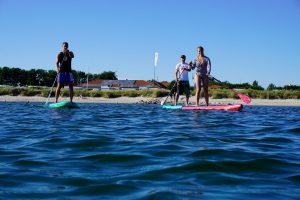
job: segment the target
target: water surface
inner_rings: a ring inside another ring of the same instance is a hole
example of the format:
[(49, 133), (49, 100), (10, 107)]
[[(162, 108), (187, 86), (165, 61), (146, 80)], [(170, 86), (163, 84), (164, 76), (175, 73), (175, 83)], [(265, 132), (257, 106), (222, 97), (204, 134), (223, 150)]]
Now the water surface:
[(80, 109), (47, 109), (40, 103), (10, 103), (0, 102), (0, 199), (161, 199), (295, 199), (299, 199), (300, 193), (300, 107), (245, 106), (242, 112), (214, 111), (200, 111), (164, 110), (158, 105), (120, 104), (80, 104)]

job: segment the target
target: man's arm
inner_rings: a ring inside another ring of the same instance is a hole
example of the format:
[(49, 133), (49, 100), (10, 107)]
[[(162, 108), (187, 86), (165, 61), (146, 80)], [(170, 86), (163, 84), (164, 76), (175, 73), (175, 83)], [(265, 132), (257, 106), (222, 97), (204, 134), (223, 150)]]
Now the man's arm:
[(208, 59), (207, 71), (207, 75), (210, 75), (211, 69), (211, 62), (209, 58)]
[(72, 58), (74, 58), (74, 53), (71, 51), (69, 51), (69, 56)]
[(180, 70), (176, 69), (175, 74), (175, 79), (176, 83), (178, 80), (178, 71)]
[(179, 68), (179, 64), (177, 64), (175, 68), (175, 81), (177, 82), (179, 77), (178, 76)]
[(59, 66), (60, 54), (58, 54), (56, 61), (56, 70), (58, 74), (59, 71)]
[(193, 70), (195, 69), (195, 64), (191, 61), (190, 60), (189, 65), (192, 71)]
[(191, 70), (191, 66), (188, 64), (187, 63), (187, 68), (184, 69), (187, 70), (189, 73)]

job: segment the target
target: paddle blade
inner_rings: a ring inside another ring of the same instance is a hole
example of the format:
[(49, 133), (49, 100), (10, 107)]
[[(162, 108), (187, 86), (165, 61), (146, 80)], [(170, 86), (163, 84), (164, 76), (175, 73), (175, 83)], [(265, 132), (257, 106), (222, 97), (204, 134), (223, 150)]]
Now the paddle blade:
[(165, 104), (169, 96), (169, 94), (161, 103), (162, 106)]
[(242, 94), (237, 94), (241, 100), (247, 104), (250, 104), (251, 102), (251, 98), (249, 96)]
[(162, 106), (166, 103), (167, 97), (162, 101), (161, 100), (161, 104)]

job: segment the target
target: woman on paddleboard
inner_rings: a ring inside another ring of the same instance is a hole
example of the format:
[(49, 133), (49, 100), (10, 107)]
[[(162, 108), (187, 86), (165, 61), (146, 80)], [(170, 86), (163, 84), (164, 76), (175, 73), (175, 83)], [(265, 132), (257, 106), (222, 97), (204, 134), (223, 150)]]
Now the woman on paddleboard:
[(200, 45), (197, 49), (198, 55), (194, 62), (190, 62), (191, 68), (194, 69), (196, 68), (196, 73), (194, 78), (196, 83), (196, 101), (197, 107), (199, 104), (200, 95), (201, 89), (201, 84), (203, 84), (205, 100), (207, 106), (209, 105), (208, 86), (209, 81), (209, 77), (211, 69), (211, 64), (210, 59), (206, 56), (205, 56), (203, 47), (201, 46)]
[(56, 70), (58, 74), (58, 83), (57, 88), (55, 94), (55, 103), (59, 102), (58, 101), (58, 96), (59, 98), (61, 88), (66, 84), (70, 85), (69, 86), (70, 103), (73, 99), (73, 82), (74, 80), (72, 72), (71, 62), (74, 57), (74, 56), (73, 52), (68, 50), (68, 44), (67, 42), (63, 42), (62, 47), (62, 52), (61, 52), (57, 55), (56, 64)]
[(188, 72), (191, 71), (190, 65), (185, 62), (186, 58), (185, 54), (180, 57), (180, 64), (179, 62), (176, 66), (175, 75), (175, 79), (177, 83), (177, 91), (175, 97), (175, 105), (177, 105), (179, 97), (183, 92), (184, 90), (186, 97), (186, 105), (188, 105), (190, 92), (189, 83)]

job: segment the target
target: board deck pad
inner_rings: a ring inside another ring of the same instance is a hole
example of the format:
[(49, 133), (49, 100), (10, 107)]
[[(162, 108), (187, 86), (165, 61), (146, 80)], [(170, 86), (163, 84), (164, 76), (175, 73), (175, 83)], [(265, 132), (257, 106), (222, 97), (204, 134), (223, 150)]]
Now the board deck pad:
[(187, 106), (177, 105), (163, 105), (163, 108), (166, 109), (173, 109), (190, 110), (225, 110), (234, 111), (238, 111), (242, 110), (243, 106), (242, 104), (229, 104), (227, 105), (219, 105), (201, 106), (191, 105)]
[(58, 102), (60, 103), (55, 103), (49, 104), (49, 108), (79, 108), (78, 104), (77, 104), (73, 102)]
[(175, 105), (177, 106), (173, 105), (163, 105), (163, 108), (168, 109), (181, 109), (182, 107), (182, 105)]

